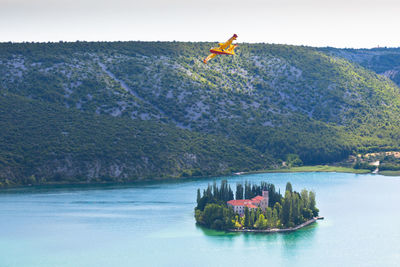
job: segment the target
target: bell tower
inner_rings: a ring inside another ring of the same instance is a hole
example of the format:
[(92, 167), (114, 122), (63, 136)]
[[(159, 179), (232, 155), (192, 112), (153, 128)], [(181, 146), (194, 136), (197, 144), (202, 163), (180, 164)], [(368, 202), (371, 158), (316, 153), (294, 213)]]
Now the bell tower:
[(261, 202), (262, 209), (264, 209), (264, 210), (268, 207), (269, 201), (269, 191), (262, 191), (262, 197), (264, 198)]

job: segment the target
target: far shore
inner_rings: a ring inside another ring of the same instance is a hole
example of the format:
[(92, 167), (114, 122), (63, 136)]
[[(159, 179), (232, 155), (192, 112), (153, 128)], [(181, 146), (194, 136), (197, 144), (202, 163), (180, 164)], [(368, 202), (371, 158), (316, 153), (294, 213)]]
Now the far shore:
[(386, 176), (400, 176), (400, 171), (394, 171), (386, 170), (384, 171), (379, 171), (378, 174)]
[(226, 231), (233, 232), (240, 232), (259, 233), (275, 233), (288, 232), (292, 232), (298, 230), (311, 224), (317, 221), (318, 220), (322, 220), (325, 218), (323, 217), (314, 217), (314, 218), (307, 221), (299, 225), (294, 227), (281, 229), (279, 228), (267, 229), (263, 230), (251, 229), (230, 229)]
[(288, 168), (269, 169), (256, 171), (242, 172), (237, 174), (245, 174), (266, 173), (275, 173), (296, 172), (332, 172), (351, 173), (362, 174), (371, 173), (371, 171), (366, 169), (357, 169), (346, 167), (337, 166), (323, 165), (315, 165), (311, 166), (304, 166)]
[[(331, 172), (346, 173), (363, 174), (374, 173), (370, 170), (366, 169), (356, 169), (348, 167), (335, 166), (329, 165), (314, 165), (310, 166), (304, 166), (288, 168), (267, 169), (265, 170), (252, 171), (236, 173), (241, 175), (244, 174), (268, 173), (286, 173), (307, 172)], [(400, 176), (400, 170), (393, 171), (391, 170), (383, 170), (385, 171), (380, 171), (375, 174), (386, 176)]]
[[(251, 171), (247, 171), (239, 172), (228, 174), (217, 174), (206, 176), (175, 177), (156, 178), (150, 179), (142, 179), (126, 181), (98, 181), (90, 183), (83, 181), (76, 181), (50, 182), (43, 184), (17, 184), (5, 186), (0, 186), (0, 190), (5, 189), (26, 187), (37, 186), (77, 186), (84, 185), (88, 186), (105, 185), (109, 185), (113, 186), (134, 184), (144, 182), (163, 182), (176, 181), (195, 180), (203, 178), (219, 177), (233, 175), (242, 175), (262, 173), (285, 173), (308, 172), (336, 172), (345, 173), (364, 174), (371, 173), (371, 171), (366, 169), (357, 169), (346, 167), (335, 166), (327, 165), (316, 165), (312, 166), (306, 166), (287, 168), (270, 169)], [(376, 174), (387, 176), (400, 176), (400, 171), (380, 171)]]

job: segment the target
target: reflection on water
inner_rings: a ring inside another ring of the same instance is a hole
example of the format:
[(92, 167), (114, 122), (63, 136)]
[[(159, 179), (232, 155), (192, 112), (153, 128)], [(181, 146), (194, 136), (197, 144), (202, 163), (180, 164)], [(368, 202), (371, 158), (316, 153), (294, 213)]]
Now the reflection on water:
[(204, 235), (212, 238), (213, 237), (225, 237), (228, 239), (232, 239), (230, 238), (236, 237), (240, 235), (240, 233), (233, 232), (219, 231), (211, 229), (206, 228), (200, 225), (196, 224), (196, 229), (202, 232)]
[(291, 260), (295, 261), (296, 258), (302, 255), (304, 249), (313, 247), (313, 243), (318, 229), (318, 222), (315, 223), (297, 231), (290, 233), (285, 233), (281, 235), (282, 241), (282, 254), (286, 260), (291, 261)]

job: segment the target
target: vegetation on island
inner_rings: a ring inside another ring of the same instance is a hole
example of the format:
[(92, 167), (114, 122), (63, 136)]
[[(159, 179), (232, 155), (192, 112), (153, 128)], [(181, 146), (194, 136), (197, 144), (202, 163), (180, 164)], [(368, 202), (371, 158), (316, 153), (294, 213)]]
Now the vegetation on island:
[[(201, 193), (200, 189), (197, 190), (197, 205), (195, 208), (195, 218), (197, 223), (208, 228), (218, 230), (243, 229), (257, 229), (262, 230), (276, 228), (291, 228), (301, 224), (317, 216), (319, 212), (318, 208), (316, 207), (315, 192), (304, 189), (300, 192), (293, 191), (291, 183), (287, 183), (284, 195), (282, 196), (279, 191), (277, 192), (274, 185), (264, 182), (259, 185), (252, 184), (246, 181), (245, 184), (237, 183), (235, 194), (226, 180), (222, 180), (219, 188), (216, 184), (210, 185)], [(235, 213), (233, 208), (227, 205), (227, 201), (235, 199), (249, 199), (262, 194), (262, 191), (269, 191), (269, 201), (268, 206), (264, 212), (260, 208), (254, 209), (245, 208), (244, 216)]]
[(0, 186), (59, 183), (126, 182), (147, 179), (158, 179), (218, 175), (238, 172), (281, 168), (285, 164), (289, 170), (304, 165), (326, 164), (340, 161), (358, 153), (398, 150), (400, 146), (400, 89), (390, 78), (397, 79), (398, 67), (389, 55), (400, 51), (391, 49), (350, 51), (274, 44), (239, 44), (236, 57), (218, 57), (206, 65), (201, 62), (212, 43), (152, 42), (60, 42), (56, 43), (0, 43)]

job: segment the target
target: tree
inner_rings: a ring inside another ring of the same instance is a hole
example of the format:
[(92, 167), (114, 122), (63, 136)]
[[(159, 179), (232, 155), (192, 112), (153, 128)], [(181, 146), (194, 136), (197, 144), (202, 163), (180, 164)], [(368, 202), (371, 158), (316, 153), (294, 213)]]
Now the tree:
[(273, 212), (271, 208), (269, 207), (267, 207), (265, 213), (265, 218), (267, 223), (266, 223), (265, 227), (268, 228), (272, 227), (274, 225), (270, 224), (272, 223), (272, 214)]
[(251, 185), (250, 183), (246, 182), (245, 183), (245, 199), (250, 199), (252, 194)]
[(291, 220), (295, 225), (302, 223), (300, 206), (301, 206), (299, 194), (296, 192), (295, 191), (292, 195), (292, 216)]
[(235, 215), (233, 209), (230, 207), (225, 208), (224, 206), (223, 211), (223, 215), (224, 221), (223, 221), (225, 230), (226, 229), (233, 229), (235, 226)]
[(250, 212), (250, 214), (249, 227), (253, 227), (256, 219), (256, 215), (254, 209), (251, 209)]
[(201, 198), (200, 189), (197, 189), (197, 203), (198, 205)]
[(270, 226), (273, 227), (279, 227), (280, 225), (278, 208), (277, 210), (276, 206), (273, 210), (272, 215)]
[(281, 203), (277, 202), (277, 204), (276, 202), (273, 208), (273, 210), (276, 210), (279, 216), (277, 217), (279, 217), (282, 211), (282, 207)]
[(205, 208), (204, 207), (203, 218), (203, 222), (205, 226), (212, 228), (213, 227), (211, 227), (215, 220), (219, 219), (220, 221), (223, 217), (223, 213), (222, 209), (219, 205), (215, 204), (207, 204)]
[(303, 189), (301, 192), (301, 197), (303, 205), (302, 208), (309, 208), (309, 195), (307, 190)]
[(244, 193), (243, 185), (239, 183), (237, 184), (236, 185), (236, 199), (239, 200), (239, 199), (243, 199)]
[(292, 213), (292, 201), (291, 194), (289, 190), (287, 190), (284, 197), (282, 205), (282, 213), (281, 217), (282, 219), (282, 223), (286, 226), (287, 226), (291, 225)]
[(310, 191), (309, 194), (309, 208), (312, 210), (313, 214), (314, 217), (318, 216), (319, 212), (319, 210), (317, 207), (316, 209), (315, 193), (314, 191)]
[(286, 159), (287, 166), (292, 167), (302, 166), (303, 164), (302, 160), (300, 159), (299, 155), (295, 154), (287, 154)]
[(254, 224), (254, 227), (257, 229), (265, 229), (267, 226), (267, 221), (264, 216), (265, 215), (261, 214), (260, 215), (257, 220)]
[(238, 229), (242, 227), (241, 220), (240, 216), (236, 215), (235, 218), (235, 222), (234, 227)]
[(219, 196), (219, 191), (218, 187), (216, 183), (216, 181), (213, 182), (212, 190), (212, 194), (214, 198), (220, 199)]
[(307, 208), (303, 208), (301, 214), (302, 212), (302, 216), (307, 220), (311, 219), (313, 217), (313, 213), (311, 209)]
[(288, 192), (292, 193), (292, 186), (290, 182), (287, 182), (285, 191), (290, 191)]
[(228, 199), (226, 200), (230, 201), (228, 200), (233, 200), (234, 199), (234, 195), (232, 190), (230, 186), (228, 188)]
[(249, 227), (250, 225), (250, 215), (249, 208), (247, 207), (245, 207), (244, 218), (245, 218), (244, 223), (244, 227)]

